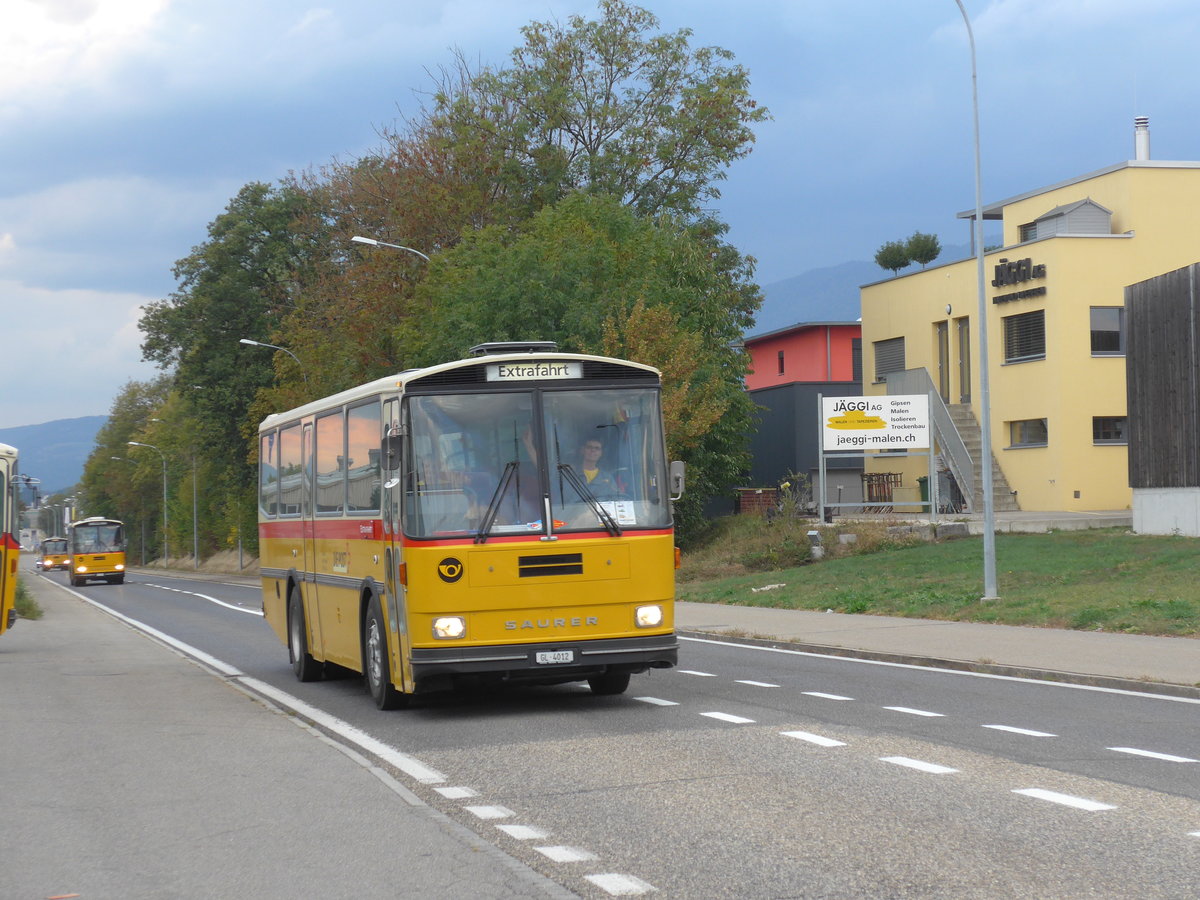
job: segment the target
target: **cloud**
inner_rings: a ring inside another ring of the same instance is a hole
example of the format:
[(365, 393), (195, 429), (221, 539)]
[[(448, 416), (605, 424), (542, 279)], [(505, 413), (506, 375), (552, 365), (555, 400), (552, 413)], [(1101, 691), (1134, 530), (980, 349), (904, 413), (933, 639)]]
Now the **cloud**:
[(4, 427), (89, 415), (105, 415), (123, 386), (131, 379), (148, 380), (159, 374), (153, 365), (139, 362), (142, 336), (137, 327), (143, 305), (153, 299), (128, 293), (84, 290), (51, 290), (0, 279), (0, 291), (7, 320), (5, 360), (8, 371), (20, 374), (7, 382)]

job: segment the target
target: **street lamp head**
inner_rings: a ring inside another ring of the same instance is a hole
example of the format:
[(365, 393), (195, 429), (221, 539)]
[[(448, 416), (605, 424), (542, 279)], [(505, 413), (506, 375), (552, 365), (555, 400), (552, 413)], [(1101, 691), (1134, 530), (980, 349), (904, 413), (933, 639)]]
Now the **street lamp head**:
[(257, 346), (265, 346), (259, 342), (249, 339), (243, 338), (239, 340), (239, 343), (246, 345)]
[(351, 237), (351, 241), (375, 246), (380, 245), (377, 240), (362, 236), (356, 236)]

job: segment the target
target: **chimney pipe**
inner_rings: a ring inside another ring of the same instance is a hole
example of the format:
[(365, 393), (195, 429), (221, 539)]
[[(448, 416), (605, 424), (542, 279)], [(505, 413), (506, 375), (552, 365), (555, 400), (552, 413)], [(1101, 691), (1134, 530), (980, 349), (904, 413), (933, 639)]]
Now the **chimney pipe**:
[(1150, 154), (1149, 118), (1144, 116), (1137, 116), (1135, 119), (1135, 160), (1150, 160)]

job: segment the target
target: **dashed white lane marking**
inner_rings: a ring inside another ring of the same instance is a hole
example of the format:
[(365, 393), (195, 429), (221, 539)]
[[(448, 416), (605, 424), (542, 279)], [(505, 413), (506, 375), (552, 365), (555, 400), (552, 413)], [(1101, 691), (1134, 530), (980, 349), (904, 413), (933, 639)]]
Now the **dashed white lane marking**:
[(1122, 747), (1110, 747), (1109, 750), (1111, 751), (1135, 755), (1165, 761), (1185, 763), (1193, 763), (1198, 761), (1196, 759), (1168, 754), (1132, 748)]
[(1191, 836), (1200, 838), (1200, 831), (1195, 831), (1197, 832), (1192, 832), (1188, 834)]
[(612, 896), (632, 896), (652, 892), (656, 890), (653, 886), (632, 876), (614, 873), (604, 873), (606, 874), (588, 875), (586, 879)]
[(754, 686), (768, 688), (777, 688), (781, 685), (751, 680), (734, 680), (738, 683)]
[(1055, 737), (1058, 735), (1039, 731), (1003, 725), (984, 725), (981, 727), (1034, 737)]
[(846, 746), (845, 742), (802, 731), (786, 731), (781, 733), (782, 735), (804, 741), (824, 747)]
[(911, 708), (896, 706), (883, 707), (885, 709), (911, 715), (926, 717), (944, 717), (944, 714)]
[(571, 862), (592, 861), (598, 858), (595, 853), (577, 848), (559, 845), (561, 846), (552, 846), (534, 847), (535, 850), (553, 861), (562, 863)]
[(743, 724), (754, 723), (753, 719), (738, 716), (719, 712), (707, 712), (700, 715), (734, 724)]
[(909, 768), (932, 774), (951, 774), (959, 771), (956, 769), (924, 761), (898, 756), (892, 757), (884, 757), (880, 758), (882, 761)]
[(464, 808), (479, 818), (486, 820), (504, 818), (510, 817), (515, 815), (514, 811), (502, 806), (488, 806), (465, 806)]
[(823, 699), (826, 699), (840, 701), (851, 701), (853, 698), (845, 696), (821, 692), (801, 692), (805, 695)]
[(478, 792), (472, 788), (466, 787), (438, 787), (434, 790), (446, 799), (465, 799), (478, 796)]
[(1115, 806), (1084, 798), (1077, 797), (1043, 789), (1029, 788), (1031, 789), (1016, 789), (1011, 792), (1087, 811), (1103, 811), (1117, 808)]
[(702, 671), (677, 669), (677, 672), (681, 674), (685, 674), (703, 677), (716, 677), (715, 673), (702, 672)]
[(548, 833), (540, 829), (525, 825), (499, 824), (495, 827), (517, 840), (542, 840), (548, 837)]
[(654, 697), (645, 696), (633, 698), (638, 701), (654, 705), (663, 706), (675, 706), (680, 704), (676, 702)]

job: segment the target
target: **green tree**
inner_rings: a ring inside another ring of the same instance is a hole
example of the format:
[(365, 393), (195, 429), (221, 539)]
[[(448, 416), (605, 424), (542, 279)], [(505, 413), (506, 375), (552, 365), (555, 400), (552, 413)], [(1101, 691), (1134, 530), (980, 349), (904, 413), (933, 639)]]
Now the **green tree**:
[[(172, 438), (177, 459), (186, 459), (189, 479), (193, 456), (205, 467), (204, 520), (212, 522), (204, 552), (228, 545), (230, 533), (252, 531), (254, 472), (248, 461), (248, 441), (254, 431), (249, 411), (258, 391), (273, 381), (272, 364), (300, 385), (305, 378), (288, 356), (238, 344), (242, 337), (271, 343), (283, 313), (294, 305), (298, 282), (304, 278), (318, 247), (310, 234), (301, 235), (292, 225), (309, 207), (310, 197), (292, 187), (251, 183), (242, 188), (223, 213), (208, 226), (208, 240), (174, 266), (179, 287), (168, 299), (148, 305), (139, 325), (146, 335), (142, 355), (172, 373), (177, 400), (171, 406)], [(171, 517), (190, 523), (190, 493), (179, 494), (189, 514)], [(223, 518), (231, 513), (238, 519), (230, 528)]]
[(415, 295), (423, 314), (411, 320), (400, 342), (414, 349), (413, 362), (421, 366), (463, 356), (472, 344), (495, 340), (556, 340), (561, 349), (623, 356), (659, 367), (664, 373), (664, 407), (670, 451), (689, 463), (689, 503), (680, 508), (682, 533), (702, 528), (701, 504), (704, 498), (727, 491), (747, 465), (746, 438), (750, 409), (743, 385), (745, 358), (734, 348), (761, 301), (749, 264), (729, 272), (717, 236), (667, 216), (650, 221), (612, 197), (576, 193), (541, 211), (520, 229), (493, 226), (466, 237), (457, 247), (438, 256)]
[(492, 186), (492, 193), (521, 218), (577, 189), (615, 195), (642, 214), (670, 211), (688, 217), (697, 216), (705, 203), (721, 195), (716, 185), (731, 162), (748, 154), (754, 137), (751, 126), (768, 118), (768, 112), (751, 98), (748, 71), (732, 62), (732, 54), (718, 47), (691, 48), (688, 28), (670, 34), (658, 33), (659, 21), (651, 12), (619, 0), (600, 0), (598, 21), (571, 15), (565, 25), (555, 22), (533, 23), (523, 29), (524, 44), (513, 51), (511, 66), (470, 75), (460, 63), (458, 80), (436, 92), (430, 132), (472, 159), (476, 174)]
[(875, 254), (875, 262), (882, 268), (890, 270), (894, 274), (909, 265), (911, 261), (906, 242), (898, 241), (890, 241), (883, 244)]
[(923, 268), (938, 257), (942, 248), (938, 236), (914, 231), (905, 244), (906, 252), (911, 261), (919, 263)]

